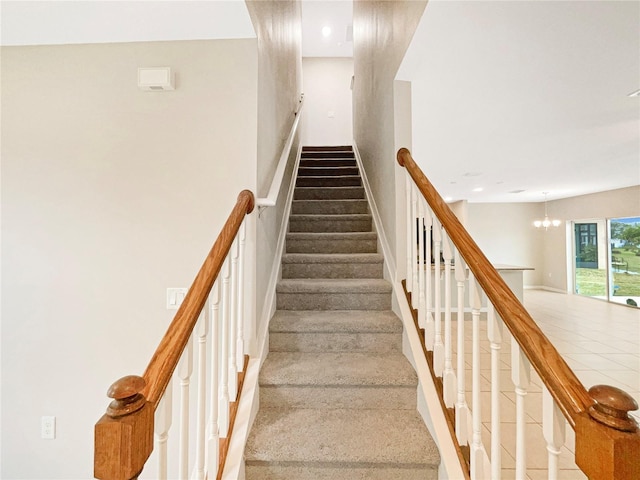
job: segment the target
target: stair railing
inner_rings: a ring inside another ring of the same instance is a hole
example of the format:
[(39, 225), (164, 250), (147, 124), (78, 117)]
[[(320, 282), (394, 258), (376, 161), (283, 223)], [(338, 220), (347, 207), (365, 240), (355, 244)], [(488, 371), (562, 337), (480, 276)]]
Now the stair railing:
[[(507, 420), (515, 424), (515, 465), (508, 465), (516, 479), (525, 479), (527, 467), (533, 468), (527, 460), (528, 444), (525, 399), (529, 390), (542, 388), (542, 435), (548, 455), (546, 465), (534, 464), (535, 469), (547, 469), (549, 479), (558, 478), (559, 466), (575, 463), (589, 479), (640, 479), (640, 428), (628, 412), (639, 408), (634, 399), (625, 392), (612, 386), (596, 385), (587, 390), (550, 342), (417, 165), (408, 150), (398, 150), (397, 161), (406, 171), (407, 247), (405, 290), (417, 327), (422, 332), (423, 348), (450, 425), (453, 439), (467, 463), (467, 471), (472, 479), (500, 479), (506, 466), (502, 460), (502, 446), (509, 443), (501, 438), (504, 428), (505, 412), (500, 403), (505, 380), (501, 374), (501, 362), (510, 363), (510, 390), (515, 398), (515, 413)], [(559, 458), (565, 442), (567, 423), (575, 432), (575, 459)], [(532, 382), (531, 365), (539, 377), (539, 386)], [(471, 321), (464, 320), (467, 305), (471, 311)], [(481, 408), (482, 400), (490, 402), (490, 408)], [(453, 306), (454, 297), (457, 309), (455, 320)], [(469, 305), (464, 304), (465, 295), (469, 296)], [(510, 349), (510, 356), (500, 352)], [(491, 372), (481, 376), (481, 369)]]
[[(158, 464), (154, 478), (163, 479), (168, 477), (169, 457), (168, 440), (175, 415), (178, 425), (176, 452), (178, 478), (214, 479), (220, 477), (241, 389), (241, 381), (249, 357), (245, 354), (245, 339), (249, 333), (245, 331), (244, 298), (244, 264), (245, 218), (254, 209), (254, 195), (245, 189), (240, 193), (233, 209), (142, 376), (130, 375), (117, 380), (108, 390), (108, 396), (113, 399), (104, 415), (95, 426), (94, 475), (97, 479), (126, 480), (138, 478), (155, 447)], [(179, 403), (174, 415), (172, 381), (179, 382)], [(196, 384), (196, 399), (190, 399), (192, 382)], [(196, 347), (194, 365), (194, 342)]]

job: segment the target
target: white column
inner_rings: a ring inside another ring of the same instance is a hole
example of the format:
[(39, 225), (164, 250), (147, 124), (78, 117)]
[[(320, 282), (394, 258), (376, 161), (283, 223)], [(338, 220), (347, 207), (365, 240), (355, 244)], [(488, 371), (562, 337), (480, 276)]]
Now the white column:
[(426, 316), (425, 283), (425, 271), (426, 267), (424, 250), (425, 246), (424, 237), (424, 225), (425, 209), (424, 200), (420, 197), (418, 200), (418, 221), (417, 225), (418, 237), (418, 289), (419, 293), (418, 312), (418, 323), (421, 328), (426, 329)]
[(208, 478), (216, 478), (218, 469), (219, 443), (219, 429), (218, 425), (219, 407), (219, 362), (221, 346), (220, 342), (221, 334), (221, 324), (219, 312), (220, 298), (219, 280), (216, 280), (210, 294), (209, 301), (211, 312), (210, 316), (211, 342), (210, 369), (209, 417), (207, 445), (207, 474)]
[(413, 229), (412, 225), (415, 220), (413, 214), (411, 197), (413, 188), (413, 182), (409, 174), (405, 168), (406, 198), (406, 233), (407, 239), (406, 262), (406, 288), (407, 292), (413, 292), (413, 265), (412, 265), (415, 249), (415, 237), (413, 237)]
[(452, 309), (451, 274), (452, 267), (451, 263), (453, 256), (450, 240), (445, 232), (443, 240), (443, 256), (445, 263), (444, 281), (445, 283), (445, 322), (444, 345), (444, 358), (443, 389), (443, 399), (447, 408), (453, 408), (456, 395), (456, 380), (452, 360), (452, 327), (451, 323)]
[(179, 448), (179, 478), (182, 480), (187, 480), (188, 476), (189, 442), (189, 417), (190, 407), (189, 398), (190, 380), (193, 370), (193, 344), (192, 337), (190, 337), (177, 367), (177, 373), (180, 379), (180, 425)]
[(482, 479), (484, 470), (483, 464), (484, 460), (484, 451), (482, 445), (481, 431), (482, 425), (481, 411), (480, 362), (480, 315), (482, 292), (476, 279), (470, 273), (470, 302), (472, 309), (472, 420), (472, 440), (470, 448), (471, 464), (471, 479), (474, 480)]
[(464, 322), (466, 266), (457, 249), (455, 252), (455, 277), (457, 284), (457, 342), (456, 365), (457, 389), (455, 411), (455, 421), (456, 435), (459, 445), (465, 445), (468, 443), (469, 439), (467, 428), (469, 416), (469, 412), (465, 394), (465, 327)]
[(558, 476), (558, 463), (562, 445), (564, 445), (566, 436), (566, 424), (565, 419), (556, 403), (546, 387), (543, 387), (543, 434), (547, 443), (548, 459), (548, 480), (557, 480)]
[(230, 274), (229, 257), (227, 257), (222, 268), (222, 283), (220, 305), (221, 303), (221, 317), (220, 322), (221, 326), (220, 335), (220, 393), (219, 402), (219, 434), (221, 438), (226, 438), (229, 426), (229, 395), (228, 376), (229, 370), (228, 366), (229, 318), (229, 278)]
[(417, 262), (418, 258), (416, 254), (416, 249), (418, 242), (418, 232), (417, 219), (418, 215), (417, 202), (418, 201), (415, 187), (413, 184), (411, 189), (412, 217), (411, 221), (412, 231), (412, 249), (411, 264), (412, 282), (413, 288), (411, 298), (412, 308), (417, 310), (419, 301), (419, 293), (417, 292), (418, 282), (418, 267)]
[(433, 269), (431, 261), (431, 253), (432, 245), (431, 241), (432, 215), (431, 209), (425, 204), (426, 212), (424, 219), (425, 233), (424, 231), (425, 240), (426, 260), (425, 258), (426, 270), (425, 295), (426, 317), (425, 340), (425, 345), (428, 351), (433, 351), (435, 340), (435, 330), (433, 314), (433, 291), (432, 287), (433, 281)]
[(434, 267), (434, 338), (433, 357), (434, 371), (437, 377), (442, 377), (444, 365), (444, 347), (442, 335), (442, 323), (441, 306), (442, 298), (441, 287), (442, 283), (441, 264), (441, 254), (442, 228), (440, 223), (434, 214), (433, 221), (433, 254), (435, 258)]
[(231, 259), (230, 298), (229, 301), (230, 312), (229, 319), (229, 329), (228, 342), (229, 354), (228, 367), (229, 371), (228, 375), (229, 393), (230, 402), (234, 402), (237, 398), (238, 380), (236, 358), (237, 332), (238, 316), (238, 305), (237, 301), (238, 289), (238, 239), (236, 238), (232, 244), (229, 255)]
[(516, 469), (515, 476), (516, 480), (526, 480), (526, 440), (525, 431), (526, 427), (525, 404), (525, 399), (530, 381), (530, 362), (521, 350), (519, 344), (512, 336), (511, 351), (512, 362), (511, 366), (512, 380), (515, 386), (516, 400)]
[(154, 422), (155, 436), (155, 448), (158, 453), (158, 480), (166, 480), (168, 475), (168, 459), (167, 448), (168, 436), (172, 421), (172, 397), (173, 383), (171, 380), (166, 388), (165, 392), (160, 400), (155, 412)]
[(205, 476), (205, 451), (206, 441), (205, 437), (206, 429), (206, 401), (207, 387), (206, 383), (207, 375), (207, 340), (209, 329), (209, 302), (207, 301), (196, 325), (195, 330), (198, 342), (198, 367), (197, 390), (197, 419), (196, 424), (197, 428), (196, 441), (196, 470), (195, 472), (196, 480), (203, 480)]
[(237, 357), (236, 361), (237, 371), (242, 372), (244, 368), (244, 360), (245, 350), (244, 341), (245, 311), (244, 306), (246, 285), (244, 272), (245, 266), (245, 248), (246, 226), (246, 221), (243, 221), (240, 228), (239, 237), (238, 273), (237, 313), (238, 319), (237, 326), (238, 324), (236, 353)]
[(487, 329), (491, 352), (491, 459), (491, 464), (492, 480), (500, 480), (501, 476), (501, 431), (500, 408), (500, 354), (502, 338), (502, 320), (496, 316), (494, 305), (488, 300), (488, 320)]

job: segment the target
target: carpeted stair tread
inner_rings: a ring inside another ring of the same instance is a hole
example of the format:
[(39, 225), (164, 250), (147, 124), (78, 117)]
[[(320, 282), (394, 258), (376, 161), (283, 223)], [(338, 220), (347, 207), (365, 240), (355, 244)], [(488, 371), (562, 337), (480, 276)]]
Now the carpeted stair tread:
[(360, 175), (344, 175), (340, 176), (298, 176), (296, 182), (296, 187), (333, 187), (362, 186), (362, 181)]
[(383, 279), (282, 279), (278, 284), (276, 289), (277, 293), (388, 293), (390, 294), (392, 290), (391, 284), (387, 281)]
[(282, 263), (289, 263), (293, 264), (302, 263), (383, 263), (384, 258), (381, 254), (375, 253), (332, 254), (300, 253), (285, 253), (282, 258)]
[(372, 231), (372, 218), (370, 214), (323, 215), (314, 214), (308, 215), (290, 215), (289, 228), (290, 232), (367, 232)]
[(345, 166), (352, 167), (357, 166), (356, 158), (336, 158), (322, 159), (314, 158), (308, 159), (302, 158), (300, 162), (300, 167), (336, 167)]
[(340, 199), (336, 200), (293, 200), (291, 214), (364, 214), (368, 213), (368, 204), (366, 200), (362, 199)]
[(402, 333), (402, 323), (393, 311), (364, 311), (351, 310), (349, 311), (277, 311), (270, 323), (270, 332), (306, 332), (329, 333)]
[(346, 166), (330, 167), (318, 165), (313, 166), (300, 166), (298, 172), (298, 176), (309, 176), (313, 177), (320, 176), (347, 176), (360, 175), (357, 166)]
[(416, 374), (401, 352), (394, 352), (379, 354), (368, 352), (270, 352), (267, 357), (260, 372), (260, 385), (295, 385), (340, 386), (352, 385), (365, 386), (417, 386)]
[(340, 253), (336, 254), (326, 253), (315, 254), (301, 253), (289, 253), (282, 256), (282, 278), (329, 278), (333, 279), (342, 278), (380, 278), (383, 274), (383, 255), (372, 253)]
[(364, 187), (360, 186), (329, 187), (305, 187), (297, 186), (294, 191), (294, 199), (365, 199), (365, 194)]
[(418, 467), (431, 468), (439, 463), (439, 453), (418, 413), (410, 410), (308, 409), (292, 409), (260, 408), (245, 452), (247, 464), (254, 462), (320, 462), (354, 464), (363, 464), (368, 467)]
[(246, 467), (246, 480), (253, 480), (434, 480), (438, 479), (436, 467), (422, 466), (418, 467), (402, 466), (401, 468), (376, 465), (367, 466), (360, 464), (346, 465), (342, 463), (313, 463), (303, 462), (277, 463), (254, 462)]

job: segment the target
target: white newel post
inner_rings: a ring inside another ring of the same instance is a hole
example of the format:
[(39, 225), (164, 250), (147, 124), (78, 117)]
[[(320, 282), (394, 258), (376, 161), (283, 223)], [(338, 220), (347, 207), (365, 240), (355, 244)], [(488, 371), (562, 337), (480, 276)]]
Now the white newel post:
[(209, 414), (207, 446), (207, 474), (209, 478), (215, 478), (218, 472), (219, 438), (218, 416), (219, 414), (219, 362), (221, 347), (220, 341), (221, 337), (220, 304), (220, 295), (219, 280), (215, 281), (209, 299), (211, 310), (210, 319), (211, 323), (210, 328), (212, 334), (211, 339), (210, 373)]
[(427, 253), (425, 261), (426, 273), (426, 277), (425, 288), (426, 292), (425, 297), (426, 317), (425, 340), (425, 345), (428, 351), (433, 351), (435, 340), (435, 330), (433, 312), (432, 306), (433, 302), (432, 284), (433, 282), (432, 275), (431, 252), (431, 245), (432, 213), (429, 207), (425, 205), (426, 211), (424, 218), (424, 223), (425, 229), (421, 233), (425, 239), (425, 249)]
[(418, 236), (418, 228), (417, 224), (418, 214), (417, 204), (418, 200), (414, 185), (412, 183), (411, 194), (411, 202), (412, 206), (411, 211), (412, 217), (411, 221), (412, 229), (412, 236), (411, 263), (412, 285), (411, 306), (413, 309), (417, 309), (419, 305), (419, 292), (417, 292), (418, 282), (418, 268), (416, 251)]
[(206, 391), (207, 366), (206, 362), (207, 354), (207, 340), (209, 329), (209, 302), (207, 301), (196, 325), (196, 334), (198, 341), (198, 357), (197, 402), (197, 417), (196, 426), (197, 430), (196, 443), (196, 480), (203, 480), (205, 475), (205, 449), (206, 443), (205, 439), (206, 429)]
[(229, 317), (228, 346), (229, 350), (228, 369), (229, 398), (231, 402), (237, 401), (238, 383), (236, 357), (238, 313), (237, 293), (238, 295), (238, 237), (233, 241), (229, 255), (231, 258), (231, 268), (230, 291), (229, 308), (230, 312)]
[(167, 446), (169, 430), (172, 424), (172, 398), (173, 382), (170, 381), (156, 409), (154, 418), (155, 438), (155, 446), (158, 453), (158, 480), (166, 480), (168, 476), (168, 452)]
[(467, 429), (469, 414), (468, 406), (466, 401), (465, 390), (465, 328), (464, 323), (465, 297), (466, 265), (463, 260), (458, 251), (456, 249), (455, 254), (455, 277), (457, 284), (457, 338), (456, 367), (457, 389), (455, 412), (455, 423), (456, 435), (459, 445), (467, 445), (469, 438)]
[(444, 232), (443, 245), (443, 256), (445, 263), (444, 267), (445, 297), (445, 331), (444, 336), (445, 352), (443, 380), (443, 398), (447, 408), (453, 408), (456, 394), (455, 389), (455, 373), (453, 369), (452, 356), (452, 327), (451, 323), (452, 307), (451, 277), (452, 261), (453, 255), (450, 241), (446, 232)]
[(180, 379), (180, 424), (179, 447), (179, 479), (186, 480), (188, 476), (189, 442), (189, 425), (190, 397), (189, 393), (190, 385), (190, 380), (193, 370), (193, 338), (190, 337), (177, 367), (177, 373)]
[(500, 356), (502, 337), (502, 321), (495, 313), (495, 309), (492, 303), (488, 300), (488, 318), (487, 331), (490, 344), (491, 354), (491, 466), (492, 480), (500, 480), (501, 476), (501, 431), (500, 408)]
[[(424, 249), (425, 245), (424, 236), (424, 227), (425, 207), (423, 199), (419, 197), (418, 202), (418, 224), (417, 228), (418, 232), (418, 267), (419, 271), (418, 280), (419, 299), (418, 314), (418, 323), (421, 328), (426, 329), (426, 308), (425, 291), (425, 270), (427, 266), (425, 262), (425, 254)], [(426, 271), (428, 276), (430, 271)]]
[(407, 239), (406, 262), (406, 288), (407, 292), (413, 292), (413, 269), (412, 260), (415, 249), (414, 237), (412, 237), (413, 227), (412, 225), (415, 221), (413, 214), (411, 197), (413, 189), (412, 180), (408, 172), (405, 172), (406, 176), (405, 178), (406, 184), (405, 190), (406, 190), (406, 230)]
[(472, 417), (472, 441), (470, 450), (471, 462), (471, 478), (474, 480), (482, 479), (484, 470), (483, 464), (484, 460), (484, 452), (482, 446), (481, 430), (482, 426), (481, 409), (480, 362), (480, 314), (482, 299), (482, 292), (476, 279), (470, 274), (469, 282), (470, 286), (470, 302), (472, 310)]
[(546, 387), (543, 387), (543, 434), (547, 443), (548, 459), (548, 480), (557, 480), (558, 476), (558, 464), (561, 447), (565, 444), (566, 426), (565, 419), (556, 403)]
[(229, 337), (228, 333), (229, 317), (229, 278), (230, 274), (229, 257), (227, 257), (224, 262), (222, 269), (221, 310), (220, 348), (220, 389), (219, 412), (219, 434), (221, 438), (226, 438), (229, 426), (229, 398), (228, 375), (229, 371), (228, 364), (228, 347)]
[(434, 214), (433, 219), (433, 255), (435, 256), (434, 277), (434, 338), (433, 357), (434, 371), (437, 377), (442, 377), (444, 365), (444, 347), (442, 335), (442, 293), (441, 289), (442, 283), (441, 260), (442, 226)]
[(515, 476), (516, 480), (526, 480), (526, 430), (525, 399), (530, 381), (530, 362), (521, 350), (519, 345), (515, 339), (511, 336), (511, 370), (512, 380), (515, 386), (516, 400), (516, 469)]
[(237, 309), (238, 323), (236, 353), (237, 357), (236, 362), (238, 372), (242, 372), (244, 368), (244, 359), (245, 349), (244, 340), (245, 310), (244, 306), (246, 285), (245, 284), (245, 248), (246, 226), (246, 219), (241, 224), (239, 235), (238, 277)]

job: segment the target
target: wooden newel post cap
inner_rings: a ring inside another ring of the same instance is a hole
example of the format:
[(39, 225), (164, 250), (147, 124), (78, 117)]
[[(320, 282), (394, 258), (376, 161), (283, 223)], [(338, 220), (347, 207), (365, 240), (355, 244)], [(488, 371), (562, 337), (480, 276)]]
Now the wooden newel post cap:
[(397, 155), (397, 160), (400, 166), (404, 167), (404, 160), (403, 156), (406, 154), (410, 155), (410, 151), (406, 148), (403, 147), (398, 150)]
[(629, 432), (634, 432), (639, 428), (634, 419), (628, 415), (628, 411), (634, 411), (638, 409), (638, 402), (626, 392), (616, 387), (605, 385), (595, 385), (589, 389), (589, 393), (596, 403), (589, 408), (589, 415), (597, 421), (617, 430)]
[(107, 408), (107, 415), (114, 418), (127, 415), (136, 411), (143, 407), (146, 401), (144, 397), (141, 393), (146, 386), (146, 382), (142, 377), (131, 375), (121, 378), (112, 384), (107, 393), (107, 396), (114, 399)]

